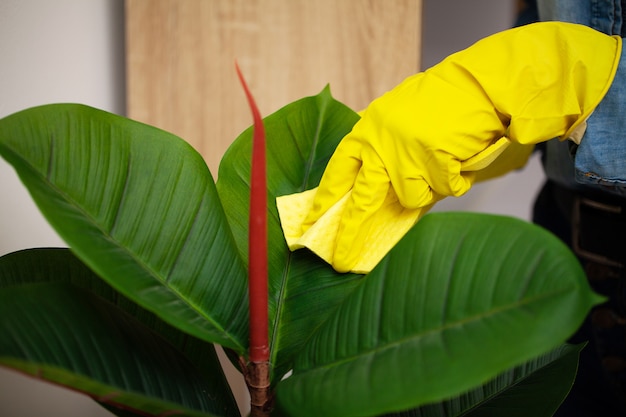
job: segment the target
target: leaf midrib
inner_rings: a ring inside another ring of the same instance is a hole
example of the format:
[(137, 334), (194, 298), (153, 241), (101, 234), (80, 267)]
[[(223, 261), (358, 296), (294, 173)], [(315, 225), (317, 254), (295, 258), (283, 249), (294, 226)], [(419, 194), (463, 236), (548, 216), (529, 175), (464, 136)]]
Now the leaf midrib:
[(505, 305), (482, 313), (467, 317), (461, 320), (454, 321), (437, 328), (428, 329), (422, 332), (398, 339), (383, 345), (378, 345), (370, 349), (363, 351), (356, 352), (355, 354), (338, 359), (319, 366), (312, 366), (305, 369), (296, 370), (299, 376), (311, 372), (337, 367), (347, 363), (354, 362), (362, 358), (375, 355), (385, 351), (405, 344), (411, 341), (427, 337), (432, 334), (441, 333), (453, 328), (461, 326), (487, 318), (494, 316), (503, 312), (527, 306), (545, 299), (569, 292), (566, 288), (561, 290), (544, 293), (541, 295), (524, 299), (517, 302)]
[[(273, 361), (275, 363), (278, 352), (275, 348), (280, 332), (280, 320), (284, 313), (286, 298), (286, 290), (289, 279), (289, 272), (291, 268), (291, 264), (293, 259), (293, 254), (289, 250), (287, 261), (281, 277), (281, 287), (277, 299), (276, 312), (274, 318), (274, 324), (270, 344), (270, 350)], [(304, 166), (304, 173), (303, 180), (300, 186), (300, 192), (305, 191), (315, 158), (316, 152), (324, 122), (324, 116), (328, 107), (328, 101), (324, 100), (319, 112), (314, 136), (310, 155)]]
[[(9, 151), (18, 159), (22, 161), (23, 165), (31, 171), (45, 185), (63, 200), (76, 210), (101, 233), (103, 238), (110, 242), (113, 245), (121, 249), (142, 269), (147, 272), (155, 281), (159, 282), (161, 286), (167, 288), (171, 294), (180, 300), (199, 316), (203, 318), (213, 326), (217, 330), (228, 337), (240, 351), (244, 350), (244, 346), (220, 325), (210, 316), (208, 316), (193, 303), (173, 288), (167, 285), (167, 281), (157, 279), (160, 275), (139, 258), (135, 252), (131, 251), (102, 228), (89, 212), (84, 210), (69, 194), (60, 188), (25, 158), (8, 146), (3, 146), (4, 149)], [(131, 294), (130, 297), (149, 311), (157, 312)], [(117, 290), (124, 294), (127, 294), (117, 284), (117, 282), (112, 282), (102, 278)], [(164, 320), (178, 328), (177, 321), (173, 321), (168, 317), (162, 316)], [(100, 268), (95, 267), (89, 259), (83, 259), (87, 264), (96, 271), (100, 271)], [(72, 248), (73, 251), (78, 254), (83, 253), (79, 248)], [(119, 200), (121, 202), (125, 197), (125, 191)], [(125, 179), (125, 189), (128, 182), (128, 175)], [(46, 211), (41, 211), (47, 219)], [(106, 276), (106, 273), (101, 273), (100, 276)], [(59, 232), (60, 236), (65, 233)], [(49, 166), (47, 172), (52, 168)]]

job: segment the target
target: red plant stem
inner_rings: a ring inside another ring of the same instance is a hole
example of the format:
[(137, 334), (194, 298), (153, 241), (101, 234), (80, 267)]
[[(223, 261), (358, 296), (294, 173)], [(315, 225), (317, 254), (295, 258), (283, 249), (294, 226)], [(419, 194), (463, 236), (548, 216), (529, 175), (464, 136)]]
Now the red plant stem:
[(253, 129), (253, 143), (251, 169), (249, 235), (249, 289), (250, 319), (250, 337), (249, 360), (253, 362), (269, 362), (268, 325), (268, 298), (267, 235), (267, 196), (265, 142), (265, 131), (260, 113), (237, 64), (237, 73), (243, 87), (252, 112), (254, 122)]

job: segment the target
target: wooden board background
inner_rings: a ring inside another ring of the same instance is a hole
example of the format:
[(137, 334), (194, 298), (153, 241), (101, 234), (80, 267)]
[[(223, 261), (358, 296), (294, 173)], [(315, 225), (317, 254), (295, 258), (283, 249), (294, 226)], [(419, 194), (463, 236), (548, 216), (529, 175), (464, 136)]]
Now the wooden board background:
[(264, 116), (297, 99), (318, 93), (329, 83), (334, 97), (356, 110), (362, 109), (371, 101), (419, 69), (422, 0), (126, 0), (127, 68), (127, 113), (129, 117), (160, 127), (184, 138), (204, 156), (214, 176), (222, 155), (228, 146), (251, 122), (251, 117), (234, 69), (235, 59), (239, 64)]
[[(236, 137), (251, 124), (251, 115), (242, 89), (236, 77), (234, 62), (238, 62), (263, 115), (268, 115), (294, 100), (318, 93), (329, 83), (334, 97), (356, 110), (362, 109), (372, 100), (420, 69), (421, 0), (126, 0), (126, 44), (127, 116), (160, 127), (185, 139), (202, 154), (215, 178), (221, 156)], [(241, 409), (247, 410), (246, 388), (237, 372), (226, 364), (228, 376)]]

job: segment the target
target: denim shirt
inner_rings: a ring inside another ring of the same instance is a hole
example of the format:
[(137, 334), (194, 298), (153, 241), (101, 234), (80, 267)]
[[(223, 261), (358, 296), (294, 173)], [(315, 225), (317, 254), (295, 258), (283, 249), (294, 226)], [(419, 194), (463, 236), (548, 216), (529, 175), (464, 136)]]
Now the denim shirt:
[[(543, 160), (547, 177), (564, 186), (577, 189), (591, 187), (626, 197), (626, 53), (622, 53), (615, 79), (605, 97), (587, 120), (587, 126), (579, 147), (568, 141), (551, 140), (545, 144)], [(608, 34), (618, 34), (624, 37), (626, 28), (622, 20), (622, 6), (620, 0), (589, 0), (585, 1), (557, 0), (539, 0), (537, 3), (540, 20), (556, 20), (583, 24)]]

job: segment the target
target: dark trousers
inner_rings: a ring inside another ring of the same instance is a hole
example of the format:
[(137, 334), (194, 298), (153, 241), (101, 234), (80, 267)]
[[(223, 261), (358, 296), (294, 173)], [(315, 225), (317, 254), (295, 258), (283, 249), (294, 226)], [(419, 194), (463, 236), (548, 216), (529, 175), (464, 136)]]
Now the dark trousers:
[(609, 298), (608, 302), (593, 309), (577, 332), (568, 342), (576, 344), (588, 342), (581, 354), (577, 377), (571, 392), (555, 415), (559, 417), (626, 417), (625, 389), (626, 385), (626, 267), (626, 200), (599, 194), (579, 194), (547, 181), (536, 200), (533, 212), (533, 221), (556, 235), (576, 253), (587, 274), (590, 284), (595, 291)]

